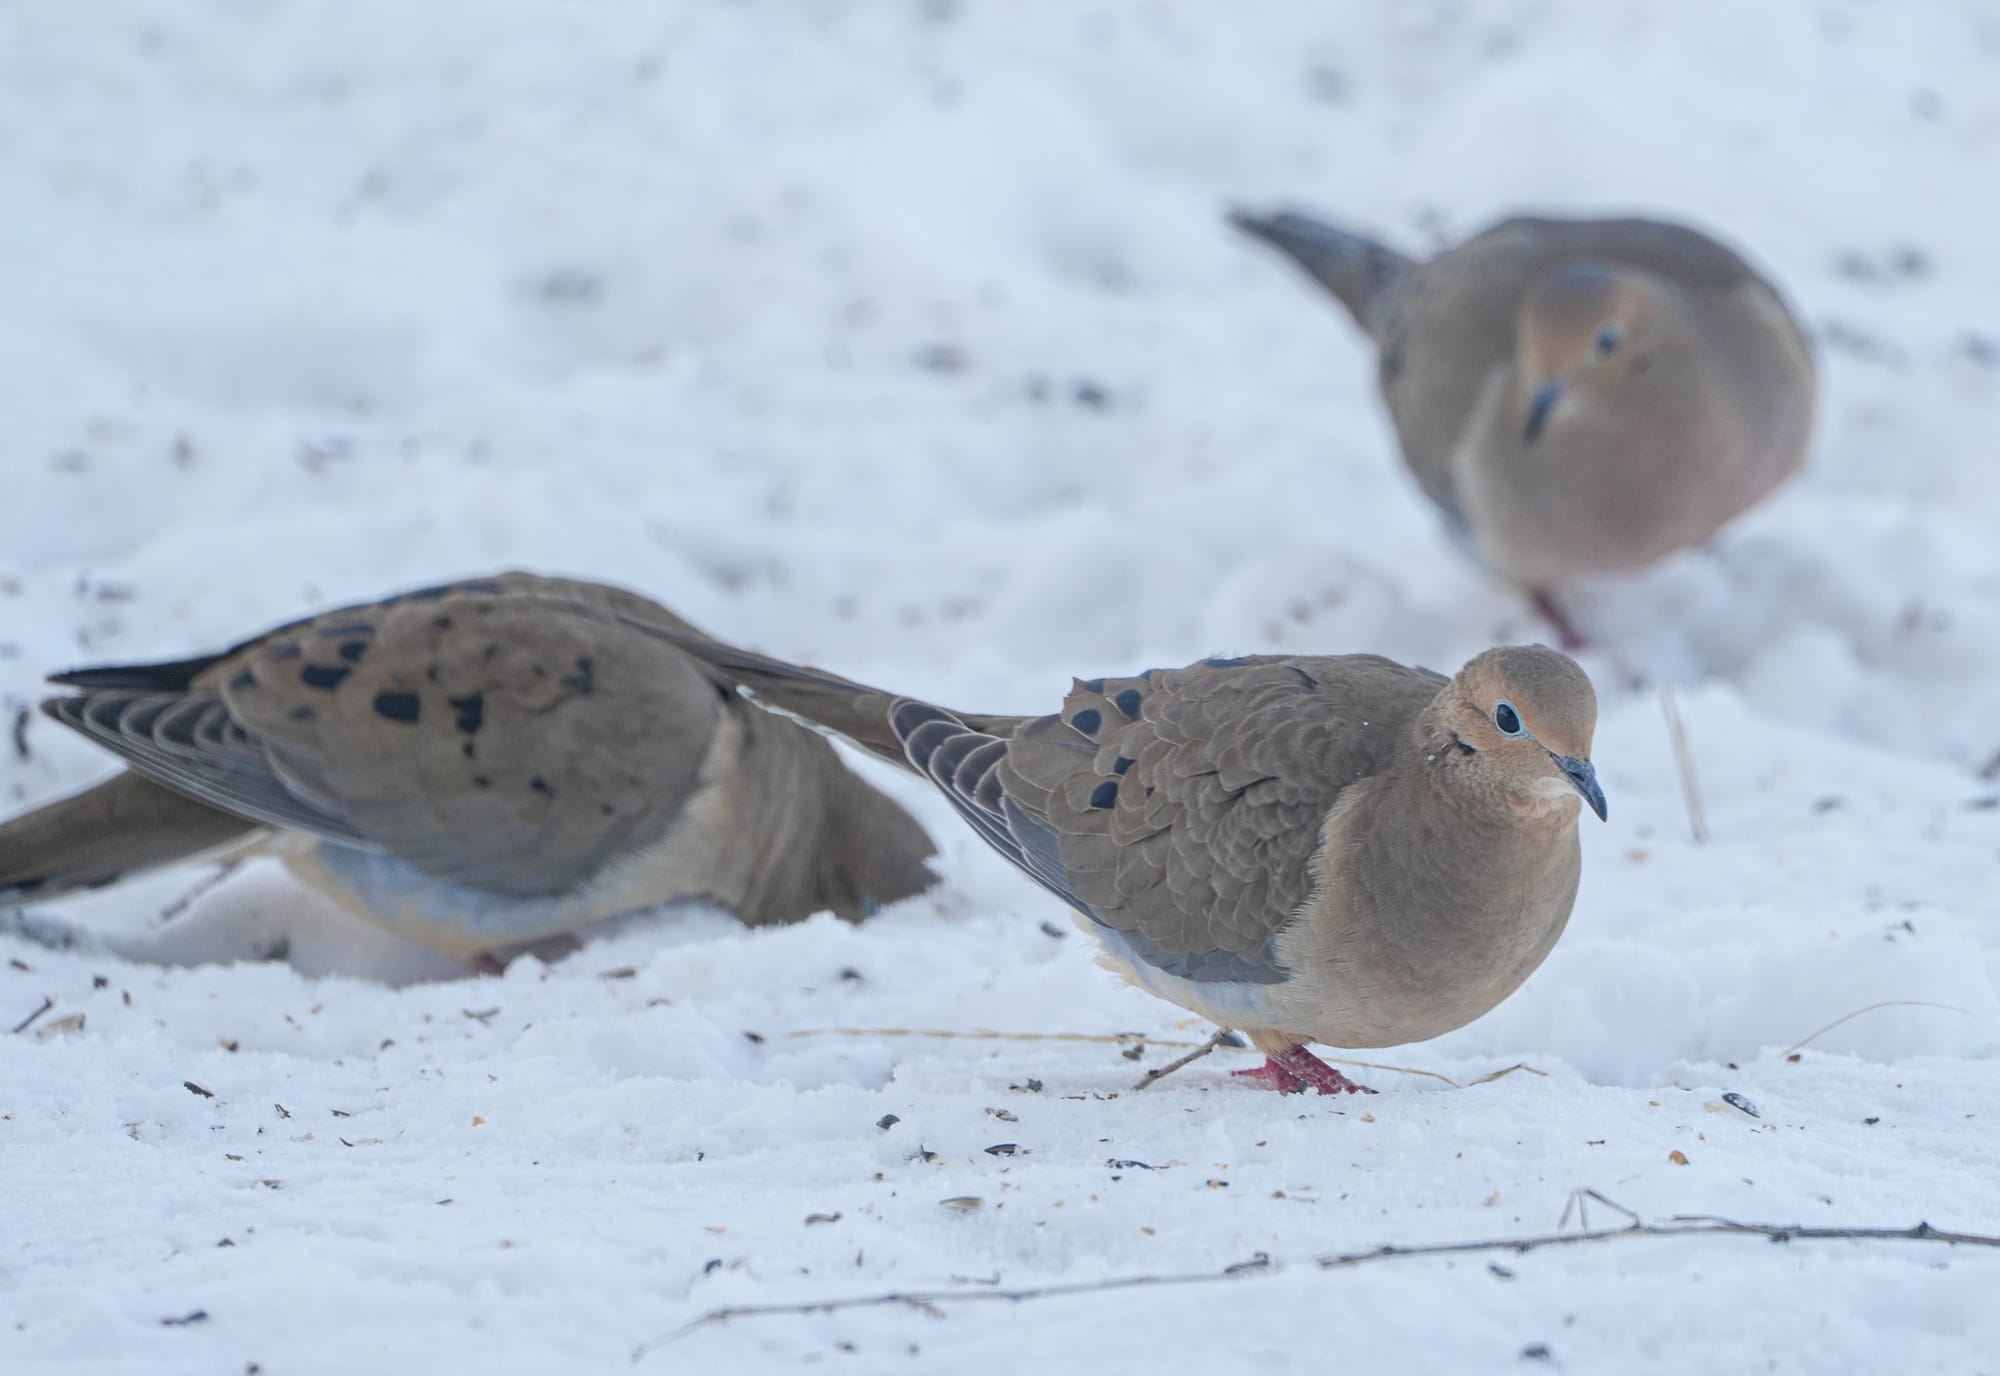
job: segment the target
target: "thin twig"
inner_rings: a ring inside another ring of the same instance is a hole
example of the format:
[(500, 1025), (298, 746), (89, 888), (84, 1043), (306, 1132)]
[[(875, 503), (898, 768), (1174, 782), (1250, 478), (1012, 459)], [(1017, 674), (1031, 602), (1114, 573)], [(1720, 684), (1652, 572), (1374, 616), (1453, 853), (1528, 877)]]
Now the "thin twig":
[(1625, 1216), (1631, 1226), (1638, 1226), (1643, 1222), (1637, 1213), (1592, 1188), (1582, 1187), (1572, 1191), (1557, 1222), (1557, 1228), (1566, 1228), (1572, 1211), (1576, 1212), (1580, 1229), (1585, 1232), (1591, 1231), (1587, 1213), (1589, 1201), (1595, 1200)]
[(1187, 1048), (1197, 1046), (1197, 1042), (1156, 1038), (1146, 1033), (1087, 1034), (1065, 1032), (1047, 1033), (994, 1031), (986, 1029), (958, 1030), (948, 1029), (866, 1028), (831, 1027), (791, 1030), (784, 1035), (789, 1039), (822, 1036), (943, 1039), (1029, 1042), (1050, 1041), (1125, 1045), (1140, 1044), (1162, 1047)]
[(1871, 1004), (1851, 1011), (1823, 1027), (1781, 1052), (1780, 1056), (1788, 1056), (1802, 1049), (1826, 1033), (1861, 1015), (1889, 1007), (1918, 1007), (1957, 1012), (1969, 1016), (1970, 1011), (1957, 1006), (1925, 1001), (1901, 1000), (1888, 1000)]
[(1548, 1072), (1523, 1062), (1518, 1062), (1478, 1077), (1462, 1086), (1455, 1087), (1468, 1088), (1493, 1082), (1515, 1073), (1527, 1073), (1543, 1078), (1548, 1078)]
[(1133, 1086), (1134, 1090), (1142, 1090), (1159, 1080), (1210, 1054), (1234, 1034), (1230, 1028), (1219, 1028), (1211, 1037), (1191, 1051), (1170, 1062), (1147, 1071), (1139, 1082)]
[(165, 925), (183, 914), (198, 901), (230, 878), (243, 862), (241, 858), (222, 861), (216, 869), (195, 883), (183, 894), (159, 913), (153, 924), (156, 928)]
[[(1310, 1259), (1319, 1269), (1346, 1269), (1388, 1259), (1444, 1256), (1486, 1251), (1524, 1252), (1643, 1237), (1752, 1236), (1778, 1243), (1830, 1240), (1913, 1241), (2000, 1249), (2000, 1237), (1941, 1230), (1924, 1221), (1905, 1228), (1818, 1226), (1745, 1222), (1708, 1215), (1678, 1215), (1657, 1223), (1634, 1223), (1614, 1229), (1408, 1246), (1391, 1244), (1360, 1251), (1329, 1253)], [(1289, 1268), (1262, 1259), (1256, 1265), (1239, 1264), (1217, 1271), (1171, 1274), (1144, 1274), (1022, 1288), (900, 1291), (790, 1303), (731, 1306), (708, 1311), (673, 1332), (638, 1345), (631, 1354), (633, 1362), (700, 1329), (742, 1318), (829, 1313), (853, 1309), (903, 1305), (941, 1317), (937, 1306), (948, 1303), (1017, 1302), (1141, 1288), (1208, 1284), (1274, 1274)], [(1620, 1207), (1593, 1191), (1579, 1191), (1615, 1208)]]
[(1659, 695), (1679, 775), (1693, 838), (1696, 843), (1705, 843), (1709, 836), (1698, 782), (1684, 724), (1670, 686), (1662, 682), (1659, 688)]
[(678, 1341), (696, 1330), (739, 1318), (806, 1314), (902, 1304), (943, 1318), (933, 1306), (943, 1302), (974, 1301), (1026, 1301), (1068, 1295), (1158, 1286), (1197, 1284), (1235, 1278), (1252, 1271), (1224, 1271), (1181, 1274), (1127, 1276), (1101, 1281), (1075, 1282), (1018, 1289), (978, 1289), (894, 1292), (819, 1301), (732, 1306), (709, 1311), (669, 1334), (639, 1344), (630, 1355), (633, 1362), (641, 1361), (653, 1351)]
[(42, 1004), (25, 1018), (11, 1029), (11, 1033), (16, 1034), (23, 1032), (54, 1006), (54, 999), (46, 995)]
[[(986, 1041), (1098, 1043), (1128, 1046), (1141, 1044), (1159, 1048), (1214, 1050), (1254, 1052), (1254, 1047), (1229, 1040), (1227, 1031), (1206, 1043), (1154, 1037), (1143, 1033), (1089, 1034), (1066, 1032), (1044, 1033), (985, 1030), (831, 1027), (792, 1030), (784, 1034), (788, 1039), (823, 1036), (946, 1039)], [(1547, 1072), (1519, 1062), (1463, 1084), (1441, 1073), (1420, 1068), (1342, 1058), (1324, 1058), (1327, 1064), (1431, 1078), (1458, 1090), (1481, 1084), (1521, 1071), (1545, 1077)], [(1187, 1058), (1159, 1069), (1162, 1075), (1194, 1058)]]
[(1940, 1230), (1923, 1221), (1905, 1228), (1821, 1226), (1754, 1223), (1703, 1215), (1677, 1215), (1657, 1224), (1633, 1223), (1623, 1227), (1592, 1232), (1546, 1234), (1518, 1239), (1497, 1239), (1404, 1247), (1392, 1245), (1356, 1252), (1330, 1254), (1314, 1259), (1319, 1267), (1331, 1269), (1387, 1258), (1449, 1255), (1503, 1249), (1517, 1253), (1625, 1238), (1713, 1235), (1754, 1236), (1781, 1243), (1815, 1240), (1883, 1240), (1925, 1241), (2000, 1249), (2000, 1237)]

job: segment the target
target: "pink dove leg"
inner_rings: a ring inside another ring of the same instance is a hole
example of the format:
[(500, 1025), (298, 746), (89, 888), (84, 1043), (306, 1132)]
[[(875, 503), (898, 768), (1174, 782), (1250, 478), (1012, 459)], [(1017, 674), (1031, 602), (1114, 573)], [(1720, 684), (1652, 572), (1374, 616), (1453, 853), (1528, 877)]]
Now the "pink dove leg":
[(1374, 1094), (1374, 1090), (1351, 1080), (1315, 1056), (1303, 1046), (1296, 1046), (1269, 1055), (1262, 1067), (1232, 1072), (1237, 1076), (1260, 1081), (1282, 1093), (1301, 1093), (1309, 1086), (1317, 1089), (1321, 1095), (1341, 1092)]
[(1589, 648), (1589, 642), (1554, 596), (1547, 589), (1535, 589), (1531, 594), (1532, 605), (1538, 614), (1544, 618), (1556, 634), (1559, 647), (1567, 652), (1573, 653)]

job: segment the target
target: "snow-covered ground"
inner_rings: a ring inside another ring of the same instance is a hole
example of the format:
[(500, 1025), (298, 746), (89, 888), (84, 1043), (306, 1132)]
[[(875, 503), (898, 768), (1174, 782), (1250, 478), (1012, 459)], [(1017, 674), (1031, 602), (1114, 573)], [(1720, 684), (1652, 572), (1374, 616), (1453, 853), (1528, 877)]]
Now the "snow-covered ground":
[[(1917, 1242), (1634, 1238), (1560, 1249), (1313, 1267), (1329, 1251), (1549, 1233), (1583, 1187), (1642, 1215), (2000, 1231), (2000, 217), (2000, 7), (1815, 3), (1213, 4), (561, 4), (95, 0), (0, 6), (0, 692), (11, 716), (52, 668), (213, 648), (309, 607), (508, 565), (620, 580), (737, 639), (974, 709), (1044, 711), (1069, 679), (1223, 652), (1371, 650), (1440, 667), (1540, 628), (1452, 554), (1396, 462), (1360, 341), (1335, 310), (1220, 220), (1232, 201), (1297, 200), (1422, 248), (1521, 207), (1665, 212), (1723, 232), (1782, 280), (1821, 344), (1822, 417), (1809, 474), (1702, 552), (1578, 600), (1605, 709), (1596, 752), (1613, 820), (1585, 825), (1586, 879), (1569, 935), (1518, 996), (1459, 1034), (1368, 1058), (1468, 1081), (1520, 1061), (1537, 1068), (1468, 1088), (1378, 1068), (1369, 1101), (1280, 1098), (1226, 1079), (1222, 1054), (1139, 1093), (1132, 1081), (1207, 1030), (1103, 973), (1062, 913), (910, 782), (874, 769), (941, 839), (948, 883), (856, 930), (829, 919), (755, 934), (704, 908), (633, 925), (564, 960), (474, 980), (319, 910), (277, 871), (248, 870), (164, 926), (187, 872), (47, 908), (108, 944), (70, 953), (0, 937), (0, 1029), (54, 1004), (0, 1047), (0, 1371), (607, 1371), (710, 1310), (918, 1290), (968, 1293), (1272, 1264), (1216, 1283), (732, 1318), (644, 1351), (637, 1370), (747, 1372), (817, 1360), (847, 1371), (1995, 1370), (2000, 1251)], [(107, 760), (38, 720), (0, 762), (7, 811), (101, 776)], [(1693, 843), (1656, 693), (1620, 687), (1636, 670), (1678, 685), (1713, 839)], [(1097, 1040), (956, 1040), (831, 1029), (1084, 1034)]]

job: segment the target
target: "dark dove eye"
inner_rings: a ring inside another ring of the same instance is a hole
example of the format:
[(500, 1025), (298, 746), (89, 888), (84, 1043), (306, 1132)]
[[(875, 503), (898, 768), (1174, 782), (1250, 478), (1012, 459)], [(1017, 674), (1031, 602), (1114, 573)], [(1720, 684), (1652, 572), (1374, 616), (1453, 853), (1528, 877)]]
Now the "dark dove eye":
[(1600, 360), (1607, 358), (1615, 351), (1621, 341), (1621, 332), (1616, 324), (1607, 324), (1601, 328), (1593, 340), (1591, 350), (1593, 359)]
[(1524, 734), (1524, 729), (1518, 713), (1511, 703), (1501, 701), (1494, 710), (1494, 722), (1501, 732), (1510, 736), (1518, 736)]

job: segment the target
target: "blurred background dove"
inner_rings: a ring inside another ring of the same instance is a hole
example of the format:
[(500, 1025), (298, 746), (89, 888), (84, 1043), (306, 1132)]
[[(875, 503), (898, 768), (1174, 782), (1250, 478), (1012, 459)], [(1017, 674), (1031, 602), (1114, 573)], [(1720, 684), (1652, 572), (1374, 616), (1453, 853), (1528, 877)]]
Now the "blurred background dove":
[(1528, 590), (1570, 648), (1584, 642), (1553, 594), (1589, 576), (1637, 569), (1705, 540), (1799, 470), (1814, 420), (1815, 374), (1808, 344), (1778, 290), (1735, 252), (1694, 229), (1658, 220), (1512, 218), (1422, 261), (1302, 213), (1235, 213), (1236, 226), (1285, 253), (1343, 305), (1379, 351), (1379, 384), (1410, 473), (1479, 561)]

